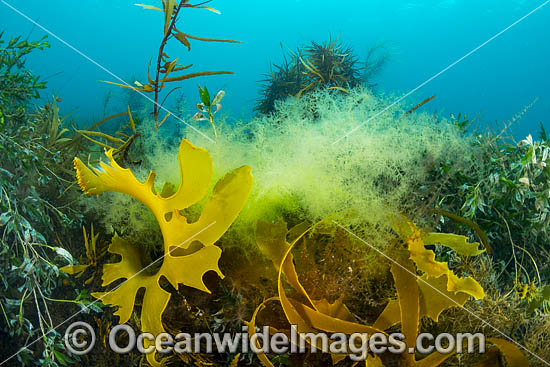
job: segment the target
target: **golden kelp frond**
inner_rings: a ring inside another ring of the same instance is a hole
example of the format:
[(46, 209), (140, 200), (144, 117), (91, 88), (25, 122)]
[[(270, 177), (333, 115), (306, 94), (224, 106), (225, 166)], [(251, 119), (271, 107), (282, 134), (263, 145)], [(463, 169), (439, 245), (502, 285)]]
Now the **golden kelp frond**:
[(489, 359), (475, 366), (478, 367), (490, 367), (495, 366), (495, 362), (499, 364), (498, 359), (499, 354), (501, 354), (504, 358), (506, 360), (507, 366), (528, 366), (530, 365), (529, 361), (526, 357), (521, 351), (516, 344), (503, 339), (495, 338), (487, 338), (487, 342), (495, 345), (495, 348), (490, 349), (489, 351), (497, 349), (500, 353), (489, 353)]
[[(177, 289), (179, 283), (208, 292), (202, 278), (205, 273), (212, 270), (223, 278), (222, 274), (218, 267), (218, 261), (221, 255), (221, 249), (216, 246), (206, 247), (190, 255), (184, 256), (174, 256), (170, 253), (166, 253), (161, 267), (155, 275), (149, 275), (142, 260), (145, 256), (136, 245), (127, 242), (115, 235), (109, 248), (110, 253), (119, 255), (123, 258), (117, 263), (103, 265), (103, 287), (121, 279), (127, 280), (110, 292), (98, 292), (91, 294), (106, 305), (117, 306), (115, 314), (120, 317), (119, 323), (123, 324), (129, 321), (132, 314), (137, 293), (141, 288), (145, 288), (141, 309), (141, 330), (156, 335), (165, 332), (161, 319), (170, 298), (170, 293), (162, 289), (159, 282), (163, 276)], [(156, 360), (154, 354), (149, 354), (146, 359), (154, 366), (161, 366)]]
[[(359, 324), (353, 315), (347, 308), (341, 298), (331, 304), (326, 300), (313, 300), (299, 281), (291, 252), (298, 241), (302, 240), (310, 228), (303, 225), (297, 226), (298, 230), (287, 231), (286, 223), (280, 222), (275, 224), (259, 221), (256, 230), (256, 240), (262, 253), (271, 260), (278, 269), (278, 296), (267, 299), (256, 309), (249, 324), (250, 336), (254, 333), (258, 314), (268, 302), (277, 301), (281, 303), (287, 321), (292, 325), (296, 325), (300, 333), (310, 332), (341, 333), (347, 334), (360, 333), (381, 333), (399, 323), (406, 347), (401, 357), (403, 366), (430, 367), (438, 366), (453, 355), (434, 352), (420, 360), (416, 360), (415, 355), (407, 352), (409, 347), (415, 348), (422, 316), (427, 316), (436, 321), (443, 310), (464, 304), (471, 296), (483, 298), (483, 290), (475, 280), (464, 282), (450, 271), (447, 264), (436, 262), (424, 246), (424, 239), (429, 243), (444, 243), (463, 255), (474, 256), (484, 251), (477, 248), (478, 243), (468, 244), (462, 236), (434, 233), (423, 234), (413, 223), (403, 222), (401, 217), (395, 224), (396, 232), (404, 234), (408, 249), (398, 251), (397, 260), (392, 264), (391, 268), (398, 299), (390, 301), (376, 322), (372, 325)], [(487, 339), (493, 344), (498, 347), (511, 367), (528, 366), (527, 359), (514, 344), (501, 339)], [(283, 275), (287, 282), (308, 304), (287, 296), (283, 281)], [(366, 366), (383, 366), (379, 356), (369, 355), (365, 362)], [(259, 353), (258, 357), (266, 366), (270, 367), (274, 365), (265, 354)], [(331, 356), (334, 364), (340, 361), (347, 355), (335, 354)], [(307, 340), (319, 349), (327, 352), (318, 341)], [(416, 275), (421, 268), (425, 274), (420, 277)], [(292, 237), (291, 242), (287, 242), (287, 237)], [(275, 328), (270, 328), (271, 332), (276, 332)]]
[[(141, 321), (142, 331), (157, 335), (164, 330), (161, 320), (161, 316), (169, 302), (170, 294), (160, 287), (160, 278), (164, 277), (177, 289), (179, 283), (207, 292), (209, 291), (202, 279), (205, 273), (213, 269), (221, 278), (223, 276), (217, 264), (222, 250), (214, 244), (228, 229), (246, 202), (252, 186), (251, 167), (244, 166), (229, 173), (218, 181), (204, 206), (202, 213), (197, 221), (191, 223), (180, 212), (198, 202), (207, 194), (212, 176), (212, 160), (208, 151), (196, 147), (186, 140), (182, 138), (178, 155), (180, 171), (180, 185), (177, 191), (170, 196), (164, 197), (155, 190), (154, 183), (156, 175), (152, 171), (145, 182), (140, 182), (129, 169), (122, 168), (114, 159), (112, 149), (106, 152), (108, 163), (101, 162), (98, 167), (92, 168), (85, 165), (76, 157), (74, 161), (79, 184), (85, 193), (98, 195), (106, 191), (120, 192), (128, 195), (145, 204), (154, 214), (159, 224), (164, 240), (164, 256), (160, 259), (163, 263), (154, 275), (145, 272), (144, 255), (134, 246), (115, 235), (108, 252), (120, 255), (123, 259), (117, 263), (104, 265), (103, 287), (121, 279), (127, 280), (112, 292), (92, 294), (104, 303), (118, 307), (116, 314), (120, 316), (120, 323), (127, 322), (133, 311), (136, 294), (141, 288), (146, 288), (141, 313)], [(153, 353), (146, 357), (153, 366), (160, 366)], [(189, 255), (191, 245), (199, 243), (200, 247)]]
[[(451, 292), (463, 292), (475, 297), (478, 300), (484, 298), (485, 294), (481, 286), (472, 277), (460, 278), (453, 273), (449, 268), (447, 263), (436, 261), (434, 252), (426, 248), (425, 245), (439, 243), (451, 248), (461, 255), (470, 256), (474, 256), (486, 251), (478, 249), (479, 243), (468, 243), (465, 237), (452, 234), (434, 233), (422, 233), (414, 223), (406, 222), (409, 228), (406, 231), (403, 223), (394, 225), (394, 230), (404, 238), (410, 254), (410, 258), (414, 261), (418, 269), (428, 278), (435, 277), (447, 276), (447, 290)], [(396, 219), (399, 221), (404, 219)]]
[[(438, 233), (422, 233), (418, 227), (404, 218), (399, 218), (394, 221), (393, 229), (405, 239), (410, 259), (423, 274), (420, 278), (416, 279), (420, 293), (420, 316), (427, 316), (437, 322), (440, 313), (451, 307), (464, 305), (471, 295), (479, 300), (485, 297), (483, 289), (476, 280), (470, 277), (466, 278), (460, 278), (453, 273), (445, 262), (439, 262), (435, 260), (435, 254), (432, 250), (428, 250), (425, 245), (436, 243), (442, 243), (465, 256), (475, 256), (485, 251), (478, 249), (479, 243), (468, 243), (466, 237), (452, 234)], [(385, 329), (397, 324), (402, 320), (398, 300), (391, 300), (377, 320), (374, 325), (380, 328)]]
[(492, 250), (487, 236), (483, 230), (475, 223), (469, 219), (454, 214), (441, 209), (433, 209), (434, 213), (442, 215), (451, 219), (452, 221), (466, 224), (468, 226), (475, 231), (480, 238), (481, 242), (483, 243), (488, 254), (492, 254)]

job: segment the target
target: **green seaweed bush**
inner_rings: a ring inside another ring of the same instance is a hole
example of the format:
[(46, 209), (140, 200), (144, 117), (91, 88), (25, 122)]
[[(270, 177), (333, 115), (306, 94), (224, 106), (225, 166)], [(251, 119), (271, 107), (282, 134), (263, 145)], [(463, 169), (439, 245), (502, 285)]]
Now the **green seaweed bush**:
[(548, 164), (550, 153), (550, 142), (541, 123), (541, 131), (537, 140), (530, 135), (518, 142), (500, 135), (476, 133), (472, 142), (472, 150), (479, 152), (484, 163), (480, 170), (472, 173), (460, 172), (451, 175), (444, 166), (439, 167), (440, 180), (447, 182), (438, 195), (437, 206), (470, 219), (481, 227), (490, 239), (497, 264), (502, 268), (501, 281), (505, 284), (516, 286), (524, 299), (531, 300), (550, 278), (550, 267), (539, 259), (547, 258), (550, 239), (548, 232), (550, 225), (550, 168)]
[[(63, 280), (58, 267), (74, 261), (67, 249), (71, 247), (70, 238), (81, 238), (74, 235), (74, 230), (80, 226), (83, 217), (70, 202), (75, 199), (70, 188), (74, 178), (70, 161), (65, 158), (74, 154), (74, 146), (66, 128), (66, 122), (60, 117), (56, 99), (42, 107), (31, 107), (32, 100), (37, 97), (46, 84), (25, 67), (25, 58), (30, 52), (48, 47), (48, 43), (44, 38), (34, 43), (17, 37), (6, 41), (0, 35), (0, 154), (2, 158), (0, 168), (0, 334), (3, 342), (0, 352), (1, 361), (13, 356), (10, 366), (17, 361), (22, 365), (58, 366), (74, 364), (74, 359), (67, 357), (59, 333), (50, 330), (58, 320), (54, 299), (58, 296), (57, 290)], [(18, 349), (37, 339), (41, 340), (28, 348)], [(76, 296), (71, 289), (70, 297)]]
[(25, 68), (25, 56), (34, 50), (42, 50), (50, 46), (45, 37), (38, 41), (32, 42), (25, 40), (21, 40), (21, 36), (9, 39), (7, 42), (3, 38), (4, 32), (0, 32), (0, 126), (9, 123), (15, 124), (20, 122), (24, 119), (28, 105), (31, 99), (39, 97), (39, 91), (45, 88), (45, 83)]

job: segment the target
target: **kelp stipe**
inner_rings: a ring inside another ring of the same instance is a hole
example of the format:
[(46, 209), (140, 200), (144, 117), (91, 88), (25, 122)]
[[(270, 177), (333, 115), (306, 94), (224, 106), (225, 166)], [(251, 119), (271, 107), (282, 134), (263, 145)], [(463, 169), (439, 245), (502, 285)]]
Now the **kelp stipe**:
[[(180, 212), (195, 204), (207, 194), (212, 176), (212, 161), (208, 151), (196, 147), (186, 140), (182, 139), (178, 156), (180, 172), (180, 187), (173, 195), (165, 198), (154, 189), (155, 173), (151, 172), (144, 183), (138, 181), (132, 172), (119, 166), (113, 158), (113, 149), (106, 152), (108, 163), (101, 162), (99, 167), (93, 168), (85, 166), (77, 157), (74, 161), (79, 185), (85, 193), (98, 195), (106, 191), (112, 191), (126, 194), (145, 204), (154, 214), (160, 226), (164, 241), (164, 253), (161, 267), (154, 275), (146, 272), (142, 254), (139, 249), (118, 236), (114, 236), (108, 252), (122, 256), (122, 260), (114, 264), (105, 264), (103, 270), (103, 287), (123, 278), (127, 280), (110, 292), (92, 294), (106, 304), (119, 307), (115, 314), (120, 316), (120, 324), (126, 323), (131, 317), (137, 292), (142, 288), (145, 288), (141, 312), (141, 330), (156, 335), (164, 332), (161, 318), (170, 298), (170, 293), (162, 289), (159, 283), (161, 277), (165, 277), (176, 289), (180, 283), (209, 293), (202, 279), (203, 275), (211, 270), (224, 277), (217, 264), (222, 250), (214, 244), (226, 231), (235, 219), (247, 200), (253, 182), (250, 167), (244, 166), (227, 174), (217, 182), (211, 195), (206, 202), (199, 219), (191, 224)], [(160, 365), (153, 354), (147, 354), (147, 360), (154, 366)]]

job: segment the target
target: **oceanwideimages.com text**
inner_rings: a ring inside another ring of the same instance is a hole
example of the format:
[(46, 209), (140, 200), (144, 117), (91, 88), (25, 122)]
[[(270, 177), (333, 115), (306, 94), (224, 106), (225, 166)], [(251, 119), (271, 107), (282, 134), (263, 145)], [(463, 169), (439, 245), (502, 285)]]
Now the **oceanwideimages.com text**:
[[(261, 353), (272, 354), (321, 353), (348, 354), (353, 361), (363, 360), (369, 353), (380, 354), (389, 352), (394, 354), (413, 353), (429, 354), (435, 351), (444, 354), (455, 353), (485, 353), (485, 338), (483, 334), (460, 333), (455, 335), (444, 333), (435, 336), (428, 333), (419, 334), (413, 346), (405, 342), (405, 336), (400, 333), (375, 333), (371, 334), (357, 333), (349, 335), (341, 333), (299, 333), (294, 324), (288, 333), (279, 332), (271, 334), (268, 326), (256, 329), (254, 333), (249, 333), (248, 327), (243, 327), (242, 332), (232, 333), (180, 333), (175, 336), (167, 333), (155, 335), (148, 333), (137, 333), (128, 325), (117, 325), (111, 329), (108, 339), (108, 347), (113, 351), (120, 354), (135, 352), (146, 354), (157, 352), (162, 354), (211, 353)], [(93, 329), (87, 324), (81, 322), (70, 325), (65, 334), (65, 342), (68, 349), (74, 354), (86, 354), (93, 348), (96, 339)]]

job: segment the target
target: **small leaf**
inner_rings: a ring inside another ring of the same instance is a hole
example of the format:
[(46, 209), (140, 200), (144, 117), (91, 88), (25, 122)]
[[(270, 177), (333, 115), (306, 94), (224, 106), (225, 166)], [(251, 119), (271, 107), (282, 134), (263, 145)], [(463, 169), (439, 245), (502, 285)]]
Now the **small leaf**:
[(86, 270), (88, 266), (86, 265), (73, 265), (69, 266), (66, 266), (58, 269), (65, 273), (72, 275), (79, 273), (80, 273)]
[(214, 8), (207, 6), (202, 6), (188, 5), (185, 7), (189, 7), (197, 9), (204, 9), (208, 10), (217, 14), (221, 14), (221, 12)]
[(205, 106), (204, 103), (199, 103), (201, 104), (197, 104), (196, 106), (199, 111), (204, 113), (208, 113), (208, 111)]
[(191, 118), (197, 121), (209, 121), (209, 119), (205, 117), (202, 113), (198, 112)]
[(212, 102), (212, 106), (213, 105), (219, 104), (224, 97), (226, 92), (224, 90), (220, 90), (217, 94)]
[(58, 255), (70, 263), (73, 263), (74, 261), (74, 260), (71, 254), (66, 250), (60, 247), (56, 247), (55, 250), (56, 254)]
[(210, 107), (211, 105), (211, 101), (209, 92), (206, 86), (203, 88), (199, 86), (199, 92), (202, 103), (207, 107)]
[(191, 48), (191, 47), (190, 43), (186, 37), (187, 36), (183, 33), (177, 30), (176, 29), (176, 33), (174, 35), (175, 38), (188, 48), (189, 52)]
[(217, 104), (215, 105), (216, 109), (213, 112), (213, 114), (215, 114), (219, 112), (222, 107), (222, 104)]
[(159, 8), (151, 5), (143, 4), (137, 4), (136, 2), (135, 6), (141, 7), (145, 9), (154, 10), (162, 12), (162, 9)]

